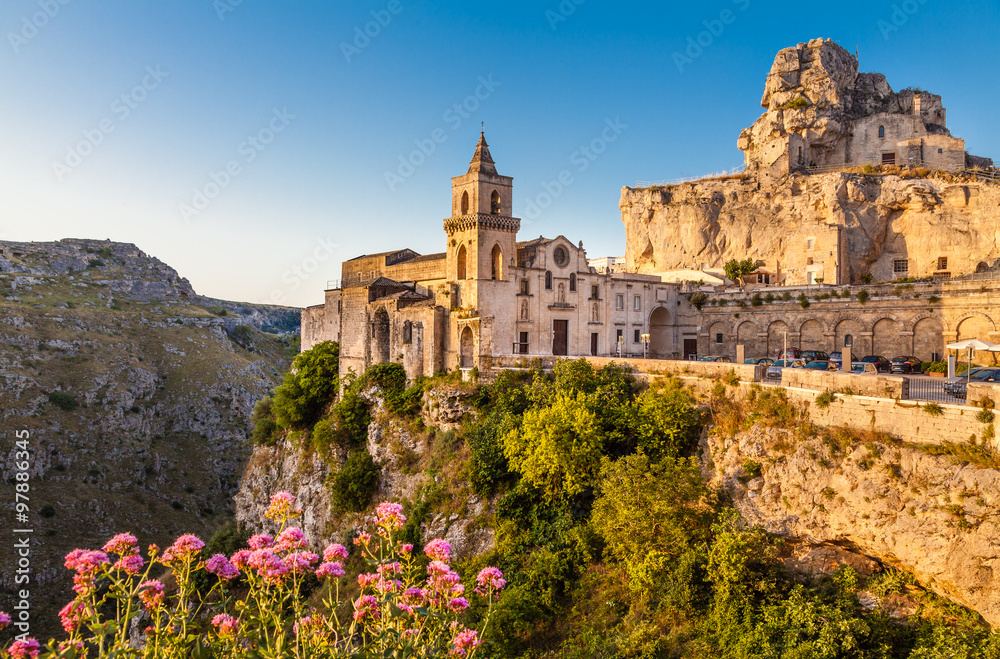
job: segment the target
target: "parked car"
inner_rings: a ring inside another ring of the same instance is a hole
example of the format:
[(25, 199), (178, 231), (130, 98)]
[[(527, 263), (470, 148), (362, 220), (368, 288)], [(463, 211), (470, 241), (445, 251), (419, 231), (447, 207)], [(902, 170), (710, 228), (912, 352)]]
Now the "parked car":
[(838, 366), (834, 363), (827, 360), (821, 360), (817, 359), (807, 363), (804, 368), (825, 371), (832, 370), (837, 370)]
[(918, 358), (911, 356), (899, 356), (891, 359), (891, 364), (890, 373), (906, 373), (908, 374), (920, 372), (923, 362)]
[(795, 359), (781, 359), (768, 366), (765, 376), (765, 380), (781, 380), (781, 373), (784, 368), (801, 368), (805, 367), (805, 363), (801, 360)]
[(766, 365), (768, 366), (774, 363), (774, 360), (769, 358), (749, 358), (744, 360), (744, 364), (753, 365)]
[(699, 359), (700, 362), (710, 362), (731, 363), (731, 358), (724, 356), (706, 356)]
[(843, 361), (842, 352), (836, 351), (829, 354), (828, 360), (836, 364), (838, 368), (842, 368)]
[(822, 351), (806, 350), (802, 352), (801, 357), (807, 364), (813, 361), (828, 361), (829, 357), (828, 353)]
[(787, 348), (779, 351), (779, 359), (802, 359), (802, 350), (795, 348)]
[(883, 373), (889, 373), (891, 369), (891, 364), (888, 359), (882, 356), (870, 355), (864, 357), (860, 360), (861, 362), (874, 364), (878, 372)]
[(875, 364), (870, 362), (853, 362), (852, 364), (851, 373), (857, 375), (877, 375), (879, 372)]
[(960, 375), (946, 380), (943, 386), (945, 391), (950, 395), (957, 398), (965, 399), (967, 396), (967, 382), (1000, 382), (1000, 368), (992, 367), (976, 367)]

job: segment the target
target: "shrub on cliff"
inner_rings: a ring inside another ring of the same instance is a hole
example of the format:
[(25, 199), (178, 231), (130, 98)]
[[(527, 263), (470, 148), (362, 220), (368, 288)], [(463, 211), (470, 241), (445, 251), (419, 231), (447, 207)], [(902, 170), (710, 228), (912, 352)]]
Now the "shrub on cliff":
[(265, 396), (255, 404), (251, 418), (253, 428), (251, 437), (254, 444), (261, 446), (271, 446), (275, 443), (277, 427), (273, 417), (273, 399), (269, 396)]
[(304, 428), (310, 426), (318, 419), (324, 408), (335, 396), (338, 389), (339, 347), (337, 343), (327, 341), (318, 344), (311, 349), (298, 355), (293, 362), (292, 370), (286, 375), (283, 383), (276, 388), (274, 394), (273, 409), (277, 424), (283, 428)]
[(378, 486), (379, 470), (368, 450), (360, 449), (351, 452), (343, 467), (337, 472), (330, 475), (328, 485), (332, 500), (337, 507), (350, 511), (361, 511), (367, 506)]

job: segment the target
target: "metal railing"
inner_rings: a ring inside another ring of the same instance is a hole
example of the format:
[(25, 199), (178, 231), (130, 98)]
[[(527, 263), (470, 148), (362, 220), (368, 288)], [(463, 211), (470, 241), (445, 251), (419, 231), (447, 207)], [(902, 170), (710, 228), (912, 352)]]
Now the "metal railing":
[(941, 402), (956, 404), (965, 404), (965, 395), (952, 394), (944, 389), (945, 378), (936, 378), (912, 377), (907, 379), (909, 386), (904, 388), (904, 394), (902, 398), (910, 400)]

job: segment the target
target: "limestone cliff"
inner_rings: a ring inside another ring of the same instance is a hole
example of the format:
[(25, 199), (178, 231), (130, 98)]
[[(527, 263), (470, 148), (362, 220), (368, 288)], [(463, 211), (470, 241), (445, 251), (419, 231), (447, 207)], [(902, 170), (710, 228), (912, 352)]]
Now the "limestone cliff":
[(1000, 543), (1000, 472), (879, 440), (859, 444), (797, 437), (793, 431), (755, 427), (734, 437), (712, 436), (706, 441), (706, 466), (717, 484), (725, 486), (744, 518), (792, 541), (800, 554), (812, 549), (833, 548), (842, 556), (844, 549), (861, 556), (912, 572), (923, 585), (978, 612), (992, 627), (1000, 624), (1000, 580), (997, 547)]
[(993, 167), (991, 160), (967, 155), (964, 141), (950, 134), (941, 97), (914, 88), (894, 93), (883, 74), (858, 72), (858, 58), (828, 39), (816, 39), (778, 52), (766, 81), (761, 101), (766, 112), (739, 136), (738, 147), (745, 152), (746, 171), (741, 175), (656, 187), (621, 190), (620, 207), (627, 237), (626, 255), (628, 271), (644, 273), (721, 266), (728, 260), (751, 257), (763, 261), (775, 284), (802, 285), (822, 278), (827, 284), (850, 284), (861, 271), (871, 271), (876, 280), (967, 273), (993, 266), (1000, 257), (998, 226), (1000, 222), (1000, 180), (993, 169), (968, 174), (966, 165)]
[[(176, 271), (130, 244), (74, 240), (55, 243), (0, 243), (0, 437), (3, 441), (0, 468), (4, 482), (15, 482), (15, 431), (29, 430), (31, 488), (28, 527), (34, 529), (32, 554), (33, 632), (52, 635), (60, 628), (55, 613), (71, 596), (70, 573), (61, 565), (64, 554), (76, 547), (99, 548), (113, 533), (131, 531), (144, 543), (168, 543), (185, 531), (208, 535), (232, 516), (231, 497), (248, 454), (248, 419), (255, 401), (275, 386), (294, 355), (283, 336), (261, 332), (257, 327), (294, 326), (298, 311), (202, 299)], [(0, 580), (0, 592), (8, 593), (15, 587), (9, 570)], [(14, 564), (12, 545), (0, 552), (4, 565)]]
[(792, 175), (771, 189), (763, 189), (755, 182), (745, 179), (700, 182), (666, 187), (622, 190), (620, 205), (626, 232), (626, 254), (629, 271), (652, 273), (702, 266), (719, 267), (729, 260), (751, 257), (763, 261), (789, 284), (805, 283), (807, 238), (818, 235), (817, 263), (826, 262), (825, 282), (851, 284), (861, 271), (871, 271), (876, 281), (888, 281), (901, 276), (893, 271), (893, 260), (908, 259), (909, 276), (931, 276), (938, 270), (938, 257), (947, 257), (954, 275), (993, 266), (1000, 257), (1000, 185), (972, 179), (883, 176), (840, 172), (817, 175)]
[[(465, 416), (475, 412), (467, 402), (468, 392), (445, 385), (425, 391), (420, 423), (415, 424), (394, 416), (386, 410), (381, 392), (375, 387), (362, 394), (371, 407), (372, 420), (368, 428), (366, 448), (379, 468), (379, 486), (372, 498), (373, 503), (385, 500), (409, 502), (409, 511), (421, 500), (428, 503), (426, 516), (421, 520), (421, 533), (425, 542), (437, 537), (445, 538), (452, 544), (459, 559), (483, 554), (493, 547), (494, 531), (480, 522), (491, 513), (489, 503), (472, 493), (465, 476), (455, 470), (462, 460), (449, 454), (468, 450), (463, 444), (457, 443), (453, 431)], [(234, 498), (236, 519), (250, 529), (274, 531), (262, 522), (270, 497), (278, 491), (287, 491), (295, 495), (305, 511), (303, 518), (297, 522), (314, 548), (319, 550), (331, 541), (345, 542), (356, 532), (366, 528), (370, 520), (365, 514), (338, 509), (330, 496), (328, 478), (341, 468), (347, 456), (347, 450), (332, 447), (330, 455), (324, 456), (283, 439), (274, 447), (257, 446), (250, 457)]]

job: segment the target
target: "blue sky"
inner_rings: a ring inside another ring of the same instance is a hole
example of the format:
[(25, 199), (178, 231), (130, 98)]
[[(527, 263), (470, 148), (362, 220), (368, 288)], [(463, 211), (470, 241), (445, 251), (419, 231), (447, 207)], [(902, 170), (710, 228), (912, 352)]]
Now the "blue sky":
[[(861, 70), (884, 72), (895, 90), (914, 85), (944, 96), (951, 130), (976, 154), (1000, 158), (995, 112), (1000, 80), (998, 68), (977, 64), (976, 53), (993, 51), (1000, 26), (998, 2), (941, 3), (931, 0), (795, 5), (748, 0), (718, 0), (686, 4), (584, 0), (468, 3), (389, 0), (350, 3), (251, 0), (6, 0), (0, 8), (0, 239), (29, 240), (87, 237), (132, 242), (178, 269), (203, 294), (230, 299), (303, 305), (319, 303), (327, 280), (339, 278), (340, 261), (365, 253), (408, 247), (425, 254), (443, 250), (442, 219), (450, 213), (450, 178), (465, 172), (483, 121), (499, 171), (515, 178), (515, 213), (523, 218), (521, 238), (561, 234), (584, 242), (591, 257), (622, 254), (625, 240), (617, 203), (622, 185), (729, 170), (743, 162), (735, 144), (740, 130), (758, 118), (764, 80), (777, 50), (822, 35), (860, 54)], [(552, 183), (568, 171), (573, 182), (560, 190)], [(685, 52), (698, 37), (705, 46)]]

